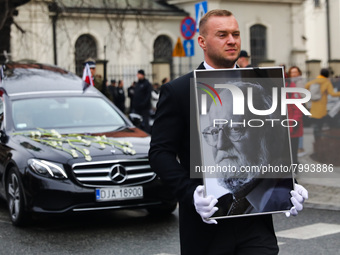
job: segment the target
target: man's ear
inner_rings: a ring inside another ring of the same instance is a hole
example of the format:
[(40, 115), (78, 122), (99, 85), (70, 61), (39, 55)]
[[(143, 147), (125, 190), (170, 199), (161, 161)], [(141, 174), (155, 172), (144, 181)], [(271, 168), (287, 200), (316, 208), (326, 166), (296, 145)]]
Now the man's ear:
[(206, 49), (206, 43), (205, 38), (201, 35), (199, 35), (198, 38), (198, 43), (200, 47), (204, 50)]

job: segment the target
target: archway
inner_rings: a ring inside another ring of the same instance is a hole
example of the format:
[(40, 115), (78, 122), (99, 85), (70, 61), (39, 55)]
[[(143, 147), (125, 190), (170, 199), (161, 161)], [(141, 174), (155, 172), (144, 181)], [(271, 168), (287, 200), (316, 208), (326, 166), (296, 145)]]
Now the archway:
[(90, 35), (88, 34), (83, 34), (76, 40), (75, 47), (75, 56), (76, 74), (80, 76), (81, 78), (83, 70), (83, 65), (84, 61), (88, 58), (91, 58), (96, 59), (97, 57), (97, 47), (95, 39)]

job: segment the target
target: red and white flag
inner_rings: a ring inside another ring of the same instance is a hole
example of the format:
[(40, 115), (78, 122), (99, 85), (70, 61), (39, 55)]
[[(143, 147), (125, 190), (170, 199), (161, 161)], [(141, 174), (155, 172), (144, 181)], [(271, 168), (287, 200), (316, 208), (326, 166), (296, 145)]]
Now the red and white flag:
[(91, 85), (94, 86), (94, 85), (90, 69), (88, 64), (86, 64), (84, 69), (83, 76), (82, 78), (85, 83), (87, 83), (87, 86)]

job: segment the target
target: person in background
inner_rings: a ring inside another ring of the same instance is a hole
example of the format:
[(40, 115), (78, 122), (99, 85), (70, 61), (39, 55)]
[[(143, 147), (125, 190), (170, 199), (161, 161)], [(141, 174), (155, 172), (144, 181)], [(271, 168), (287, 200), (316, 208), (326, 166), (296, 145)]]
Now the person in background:
[(143, 120), (141, 124), (141, 129), (148, 133), (150, 133), (150, 126), (149, 122), (150, 116), (151, 100), (151, 96), (152, 86), (149, 81), (145, 78), (145, 73), (142, 69), (137, 72), (137, 76), (138, 80), (135, 86), (134, 97), (133, 96), (132, 107), (134, 111), (134, 112), (142, 116)]
[(311, 85), (316, 84), (320, 84), (321, 99), (316, 101), (312, 101), (310, 112), (311, 112), (311, 117), (313, 121), (313, 125), (314, 139), (317, 140), (321, 136), (322, 128), (326, 120), (327, 116), (327, 103), (328, 101), (327, 96), (330, 95), (334, 97), (340, 97), (340, 92), (334, 92), (333, 86), (330, 80), (328, 79), (329, 75), (329, 69), (323, 68), (317, 78), (305, 84), (305, 88), (310, 90)]
[(117, 98), (117, 88), (116, 81), (115, 79), (111, 79), (111, 82), (109, 86), (107, 86), (108, 93), (109, 93), (112, 100), (110, 100), (114, 103), (116, 102)]
[(295, 83), (296, 87), (300, 88), (304, 88), (305, 84), (305, 80), (302, 76), (302, 72), (300, 68), (296, 66), (291, 66), (288, 71), (288, 76), (291, 81)]
[[(291, 122), (290, 123), (290, 128), (289, 126), (291, 142), (292, 160), (293, 164), (299, 164), (298, 159), (298, 157), (299, 139), (303, 137), (303, 114), (299, 108), (294, 104), (289, 104), (287, 105), (288, 115), (288, 119), (296, 120), (295, 121), (295, 123)], [(291, 69), (288, 72), (288, 76), (286, 79), (286, 87), (290, 88), (294, 88), (297, 86), (289, 76)], [(290, 99), (301, 99), (301, 97), (300, 93), (292, 92), (294, 93), (287, 93), (287, 98)]]
[(162, 82), (161, 85), (165, 84), (169, 82), (169, 80), (166, 76), (165, 78), (163, 78), (161, 82)]
[[(293, 66), (289, 68), (288, 72), (288, 76), (291, 82), (292, 82), (299, 88), (304, 88), (305, 83), (305, 79), (302, 77), (302, 73), (301, 69), (297, 66)], [(298, 149), (298, 157), (301, 157), (305, 155), (306, 153), (303, 146), (303, 134), (300, 138), (299, 136)], [(302, 118), (302, 122), (304, 121)]]
[(154, 83), (153, 85), (153, 89), (151, 93), (151, 117), (154, 117), (156, 110), (157, 104), (159, 99), (160, 85), (158, 83)]
[(125, 99), (124, 84), (123, 80), (119, 80), (118, 82), (117, 95), (116, 99), (115, 104), (124, 114), (125, 112)]
[(240, 52), (239, 59), (237, 61), (238, 66), (242, 68), (252, 67), (249, 62), (250, 57), (247, 52), (248, 51), (242, 50)]
[(136, 82), (134, 80), (127, 90), (129, 99), (130, 99), (129, 113), (135, 112), (134, 111), (132, 105), (134, 95)]
[(96, 62), (94, 59), (90, 58), (89, 58), (85, 60), (84, 65), (88, 64), (91, 72), (91, 74), (93, 81), (94, 86), (103, 94), (109, 99), (111, 100), (111, 96), (108, 93), (106, 89), (106, 85), (105, 85), (101, 76), (96, 74)]

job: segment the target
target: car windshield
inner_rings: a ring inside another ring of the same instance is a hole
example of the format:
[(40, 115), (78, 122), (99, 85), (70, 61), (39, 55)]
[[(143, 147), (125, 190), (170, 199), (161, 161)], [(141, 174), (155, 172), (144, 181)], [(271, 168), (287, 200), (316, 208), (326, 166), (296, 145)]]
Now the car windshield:
[(24, 99), (13, 101), (12, 106), (12, 114), (15, 130), (18, 131), (30, 130), (38, 128), (47, 129), (55, 129), (62, 133), (76, 132), (77, 133), (86, 133), (107, 132), (119, 129), (127, 125), (124, 120), (111, 105), (101, 98), (97, 97), (55, 97), (51, 98)]

